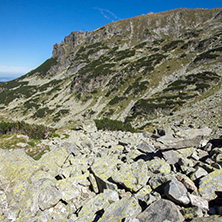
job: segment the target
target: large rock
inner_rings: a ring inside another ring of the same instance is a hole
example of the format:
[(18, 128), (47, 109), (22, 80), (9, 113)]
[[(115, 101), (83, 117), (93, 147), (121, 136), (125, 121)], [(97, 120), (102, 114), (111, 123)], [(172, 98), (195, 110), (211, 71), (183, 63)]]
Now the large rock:
[(212, 131), (211, 129), (207, 128), (204, 128), (200, 129), (194, 129), (182, 130), (178, 132), (174, 135), (166, 135), (159, 138), (156, 140), (160, 143), (159, 148), (160, 150), (179, 149), (190, 147), (200, 147), (202, 139), (205, 137), (208, 137)]
[(117, 159), (111, 158), (102, 159), (104, 158), (99, 158), (97, 159), (96, 159), (94, 164), (92, 165), (91, 170), (94, 177), (95, 177), (99, 193), (104, 191), (104, 189), (111, 189), (115, 190), (117, 188), (115, 184), (109, 181), (115, 172), (117, 171), (116, 166), (118, 163)]
[(155, 150), (155, 148), (151, 145), (146, 142), (143, 142), (139, 144), (139, 146), (138, 144), (136, 148), (140, 151), (144, 153), (153, 153)]
[(104, 190), (104, 192), (97, 195), (86, 202), (84, 204), (80, 210), (78, 215), (79, 217), (78, 221), (93, 221), (96, 216), (97, 216), (97, 212), (102, 211), (108, 208), (110, 204), (119, 200), (119, 197), (117, 192), (112, 190)]
[(151, 222), (149, 221), (156, 222), (170, 221), (175, 222), (181, 222), (185, 220), (175, 204), (170, 201), (163, 199), (159, 199), (161, 200), (158, 200), (152, 204), (143, 212), (137, 216), (137, 220), (138, 218), (140, 222)]
[(145, 186), (149, 178), (148, 173), (148, 171), (146, 163), (142, 160), (138, 160), (138, 161), (131, 164), (129, 164), (125, 163), (120, 166), (120, 170), (114, 173), (112, 177), (113, 180), (117, 183), (122, 185), (128, 189), (132, 191), (136, 192), (144, 186)]
[(202, 197), (190, 194), (188, 195), (191, 202), (191, 205), (194, 206), (204, 209), (209, 210), (209, 206), (208, 201), (203, 198)]
[(217, 215), (211, 215), (213, 216), (205, 217), (201, 217), (193, 219), (191, 222), (222, 222), (222, 217)]
[(170, 174), (171, 170), (171, 169), (170, 165), (163, 160), (163, 159), (158, 158), (156, 159), (152, 159), (154, 160), (147, 161), (147, 164), (148, 170), (156, 174), (160, 173), (169, 174)]
[(165, 193), (167, 197), (176, 203), (188, 205), (190, 201), (187, 195), (187, 190), (183, 184), (177, 180), (172, 180), (168, 182), (164, 188)]
[(138, 203), (136, 199), (132, 197), (129, 198), (124, 198), (110, 205), (106, 210), (102, 217), (99, 221), (102, 222), (123, 221), (127, 217), (135, 217), (141, 212), (141, 208)]
[(222, 191), (222, 169), (218, 170), (216, 170), (212, 172), (200, 179), (199, 190), (201, 196), (208, 200), (212, 200), (216, 198), (215, 190), (216, 191)]

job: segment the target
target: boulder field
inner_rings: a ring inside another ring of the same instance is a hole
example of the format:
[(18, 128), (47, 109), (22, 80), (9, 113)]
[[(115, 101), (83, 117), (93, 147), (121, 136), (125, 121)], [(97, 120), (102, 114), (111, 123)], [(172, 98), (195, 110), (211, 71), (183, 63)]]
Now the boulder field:
[(152, 135), (146, 132), (140, 133), (97, 131), (92, 128), (87, 130), (69, 131), (64, 132), (70, 136), (43, 140), (50, 146), (50, 151), (42, 156), (40, 160), (36, 161), (27, 155), (23, 149), (9, 150), (0, 149), (0, 220), (4, 222), (35, 222), (62, 221), (71, 222), (75, 221), (82, 222), (95, 221), (104, 222), (110, 221), (141, 222), (158, 222), (169, 221), (174, 222), (191, 221), (195, 222), (202, 221), (222, 221), (222, 137), (212, 138), (212, 129), (206, 128), (196, 129), (160, 130), (156, 130)]

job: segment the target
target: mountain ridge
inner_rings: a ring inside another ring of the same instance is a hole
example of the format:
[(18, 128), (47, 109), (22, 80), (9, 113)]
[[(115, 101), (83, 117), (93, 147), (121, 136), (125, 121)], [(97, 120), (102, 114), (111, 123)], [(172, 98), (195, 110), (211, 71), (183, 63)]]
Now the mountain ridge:
[[(146, 130), (151, 130), (156, 127), (170, 123), (179, 122), (187, 118), (187, 126), (193, 123), (198, 125), (207, 125), (211, 126), (221, 119), (220, 109), (221, 99), (221, 78), (222, 74), (221, 41), (222, 30), (221, 25), (221, 9), (175, 9), (170, 11), (148, 14), (113, 22), (95, 30), (88, 32), (76, 31), (65, 37), (60, 44), (56, 43), (53, 48), (52, 57), (36, 69), (9, 83), (1, 84), (1, 107), (2, 115), (6, 117), (16, 116), (29, 122), (39, 122), (56, 127), (71, 126), (80, 121), (107, 118), (115, 119), (130, 123), (134, 126)], [(199, 106), (200, 102), (211, 105), (213, 110), (206, 112), (202, 118), (195, 114), (192, 119), (189, 113), (201, 112)], [(213, 118), (208, 118), (215, 109), (216, 114), (212, 114)], [(217, 101), (213, 96), (218, 94)]]

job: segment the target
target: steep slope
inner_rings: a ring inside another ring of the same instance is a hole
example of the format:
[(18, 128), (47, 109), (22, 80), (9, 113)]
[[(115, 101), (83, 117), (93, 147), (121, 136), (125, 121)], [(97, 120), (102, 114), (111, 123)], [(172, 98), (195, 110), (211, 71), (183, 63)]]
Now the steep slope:
[(222, 70), (222, 9), (217, 9), (179, 9), (160, 13), (152, 13), (111, 23), (94, 31), (85, 33), (80, 31), (74, 32), (67, 36), (61, 44), (55, 44), (52, 57), (35, 70), (16, 80), (1, 84), (0, 91), (0, 107), (2, 115), (6, 117), (24, 119), (30, 122), (45, 123), (54, 127), (71, 126), (78, 120), (96, 119), (106, 117), (132, 123), (136, 127), (142, 129), (151, 129), (155, 127), (167, 125), (175, 122), (179, 124), (185, 118), (187, 124), (206, 125), (217, 128), (221, 122), (222, 92), (221, 84)]

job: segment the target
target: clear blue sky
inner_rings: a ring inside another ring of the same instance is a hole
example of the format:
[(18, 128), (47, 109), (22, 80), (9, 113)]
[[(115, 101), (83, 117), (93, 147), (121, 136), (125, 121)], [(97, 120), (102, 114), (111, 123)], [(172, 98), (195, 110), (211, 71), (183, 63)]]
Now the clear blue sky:
[(59, 43), (68, 35), (73, 31), (79, 30), (86, 31), (91, 31), (109, 23), (118, 20), (149, 13), (150, 12), (159, 12), (179, 8), (222, 8), (222, 0), (155, 0), (150, 1), (146, 0), (114, 0), (110, 1), (98, 0), (91, 1), (87, 0), (80, 1), (76, 0), (0, 0), (0, 82), (3, 77), (14, 78), (26, 73), (30, 70), (35, 68), (47, 59), (51, 57), (54, 43)]

